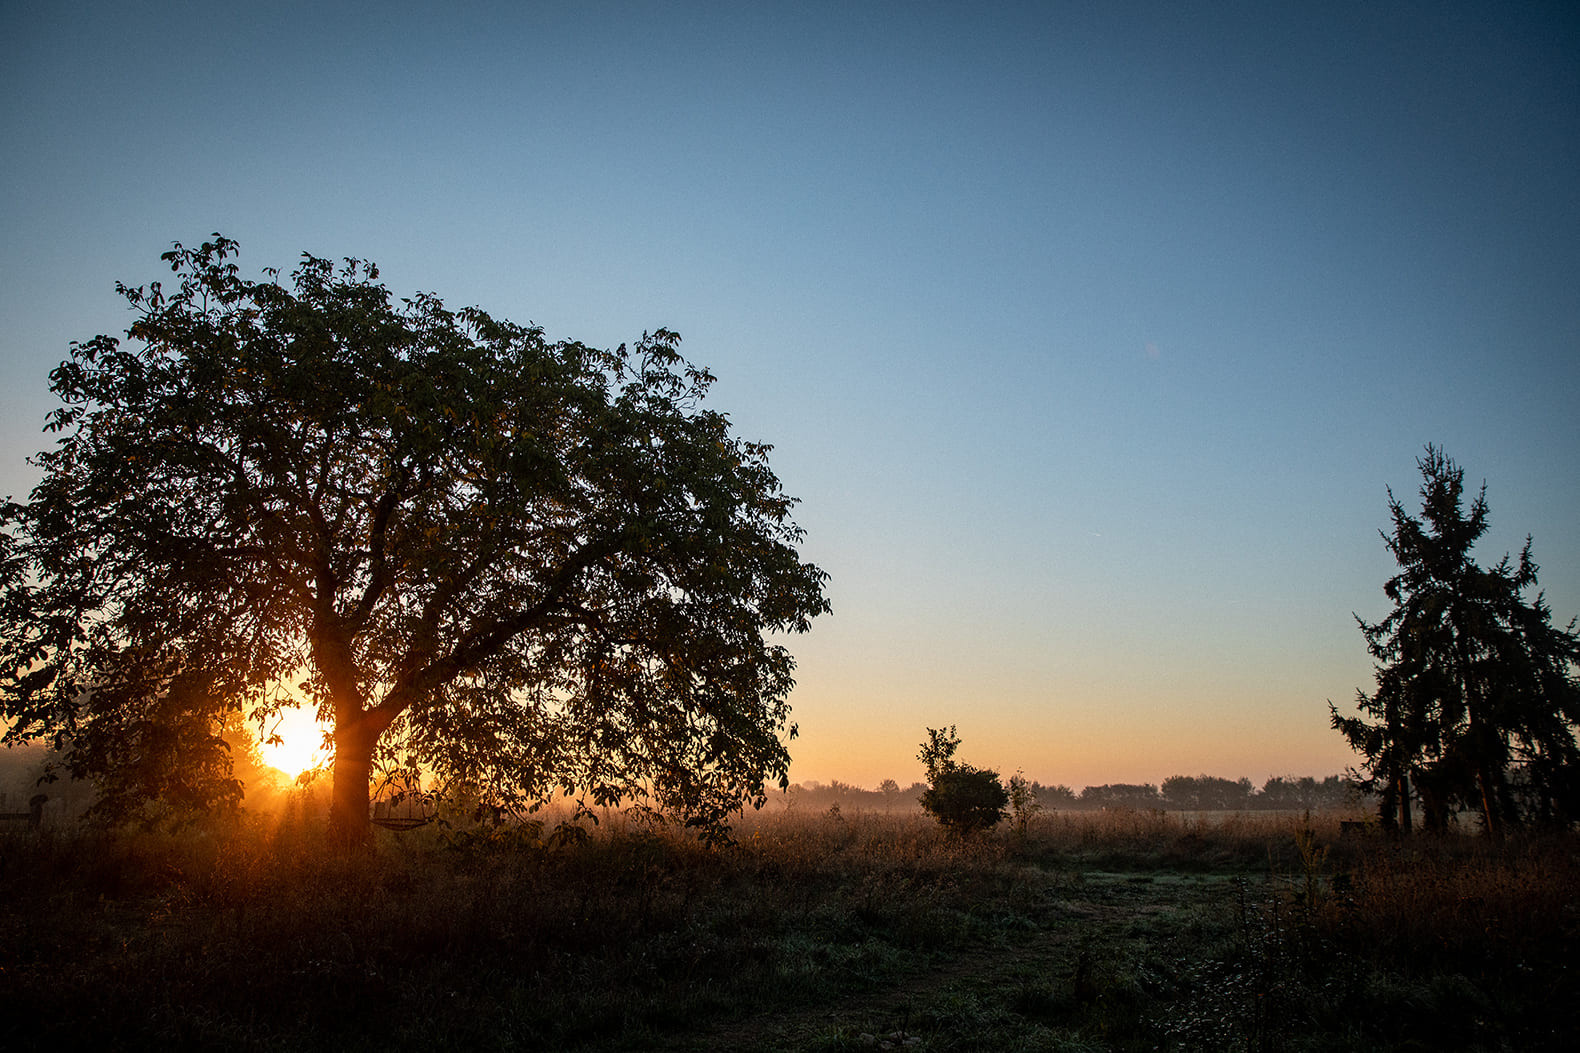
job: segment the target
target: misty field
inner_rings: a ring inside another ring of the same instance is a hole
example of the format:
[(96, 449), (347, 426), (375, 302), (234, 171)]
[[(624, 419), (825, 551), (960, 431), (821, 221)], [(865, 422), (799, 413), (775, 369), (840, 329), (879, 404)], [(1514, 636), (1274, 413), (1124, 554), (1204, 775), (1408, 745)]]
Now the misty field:
[(1399, 844), (1368, 836), (1341, 838), (1338, 815), (1051, 814), (1036, 816), (1028, 827), (961, 840), (915, 814), (746, 815), (735, 848), (710, 851), (674, 829), (652, 829), (611, 816), (582, 838), (545, 826), (383, 832), (374, 852), (350, 857), (329, 852), (314, 820), (255, 817), (238, 826), (160, 835), (17, 831), (0, 835), (0, 1003), (10, 1048), (754, 1050), (1565, 1050), (1580, 1030), (1580, 988), (1572, 965), (1579, 931), (1580, 843), (1566, 835), (1491, 845), (1469, 834)]

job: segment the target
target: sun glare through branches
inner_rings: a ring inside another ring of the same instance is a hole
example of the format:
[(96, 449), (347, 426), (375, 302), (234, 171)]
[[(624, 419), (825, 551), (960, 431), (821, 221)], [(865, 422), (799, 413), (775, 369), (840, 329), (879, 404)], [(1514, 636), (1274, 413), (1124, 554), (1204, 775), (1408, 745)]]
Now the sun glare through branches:
[[(327, 763), (330, 755), (324, 740), (326, 729), (317, 719), (312, 706), (298, 706), (280, 710), (278, 715), (266, 722), (260, 735), (259, 752), (264, 763), (279, 770), (294, 779), (303, 772)], [(279, 741), (270, 743), (275, 737)]]

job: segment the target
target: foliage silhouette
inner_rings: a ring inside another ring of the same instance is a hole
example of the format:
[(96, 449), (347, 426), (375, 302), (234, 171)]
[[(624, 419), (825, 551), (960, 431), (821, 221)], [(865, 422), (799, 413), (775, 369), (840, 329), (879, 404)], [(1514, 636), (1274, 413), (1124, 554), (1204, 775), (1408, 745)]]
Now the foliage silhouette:
[(762, 445), (737, 439), (723, 414), (700, 407), (714, 377), (680, 357), (677, 334), (661, 329), (613, 352), (546, 339), (540, 329), (495, 319), (476, 307), (453, 312), (428, 293), (395, 302), (371, 263), (304, 257), (287, 287), (271, 269), (262, 283), (240, 277), (231, 239), (164, 253), (178, 287), (116, 285), (136, 314), (129, 349), (105, 335), (77, 345), (50, 378), (61, 405), (47, 420), (58, 444), (35, 459), (44, 477), (25, 504), (7, 501), (0, 517), (0, 701), (11, 741), (51, 735), (74, 769), (112, 779), (140, 762), (165, 781), (204, 773), (224, 792), (218, 730), (231, 710), (267, 715), (290, 701), (292, 683), (334, 724), (333, 823), (345, 837), (367, 836), (369, 776), (377, 754), (413, 757), (443, 777), (465, 779), (514, 808), (563, 790), (605, 805), (638, 795), (712, 833), (743, 803), (761, 803), (767, 778), (785, 784), (793, 658), (767, 634), (804, 631), (827, 606), (824, 573), (797, 555), (801, 534)]
[(1023, 771), (1017, 771), (1008, 781), (1005, 791), (1016, 833), (1024, 837), (1028, 831), (1030, 823), (1033, 817), (1044, 810), (1039, 802), (1032, 784), (1024, 775)]
[(1078, 797), (1079, 806), (1086, 808), (1161, 808), (1164, 802), (1156, 784), (1127, 784), (1119, 783), (1084, 787)]
[(991, 828), (1004, 819), (1010, 796), (1001, 783), (997, 772), (961, 764), (952, 758), (960, 742), (954, 725), (946, 729), (927, 729), (929, 740), (923, 744), (918, 757), (924, 762), (929, 785), (920, 798), (921, 807), (946, 828), (964, 834)]
[(1250, 807), (1254, 788), (1247, 777), (1236, 781), (1204, 775), (1196, 776), (1171, 776), (1161, 783), (1160, 794), (1169, 807), (1185, 810), (1232, 810)]
[(1481, 568), (1471, 550), (1489, 527), (1485, 484), (1466, 510), (1462, 469), (1431, 445), (1420, 460), (1422, 515), (1414, 518), (1389, 491), (1393, 530), (1383, 538), (1401, 570), (1383, 586), (1395, 608), (1379, 623), (1357, 619), (1377, 667), (1374, 693), (1356, 692), (1360, 717), (1342, 716), (1330, 702), (1332, 724), (1364, 758), (1365, 788), (1379, 793), (1381, 821), (1391, 829), (1412, 829), (1412, 795), (1420, 799), (1425, 827), (1441, 831), (1457, 808), (1476, 810), (1489, 834), (1500, 836), (1506, 827), (1532, 821), (1569, 824), (1580, 814), (1580, 752), (1573, 733), (1580, 718), (1580, 685), (1575, 678), (1580, 646), (1573, 621), (1565, 628), (1555, 627), (1540, 591), (1531, 601), (1523, 595), (1538, 584), (1530, 537), (1515, 562), (1506, 556), (1492, 568)]

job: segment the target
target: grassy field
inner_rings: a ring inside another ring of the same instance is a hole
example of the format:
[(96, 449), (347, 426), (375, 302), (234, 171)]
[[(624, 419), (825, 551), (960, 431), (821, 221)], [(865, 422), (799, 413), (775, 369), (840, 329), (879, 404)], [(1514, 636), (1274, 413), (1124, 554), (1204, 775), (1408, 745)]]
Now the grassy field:
[(1580, 983), (1576, 977), (1580, 843), (1568, 836), (1509, 843), (1497, 850), (1470, 836), (1400, 844), (1340, 839), (1337, 816), (1170, 816), (1146, 813), (1040, 815), (1028, 829), (959, 841), (915, 815), (747, 815), (734, 850), (708, 851), (681, 834), (607, 819), (587, 839), (542, 838), (529, 829), (383, 832), (376, 853), (348, 859), (324, 852), (320, 830), (305, 820), (256, 819), (240, 827), (172, 835), (10, 834), (0, 841), (0, 1002), (8, 1048), (731, 1050), (1567, 1050), (1580, 1030)]

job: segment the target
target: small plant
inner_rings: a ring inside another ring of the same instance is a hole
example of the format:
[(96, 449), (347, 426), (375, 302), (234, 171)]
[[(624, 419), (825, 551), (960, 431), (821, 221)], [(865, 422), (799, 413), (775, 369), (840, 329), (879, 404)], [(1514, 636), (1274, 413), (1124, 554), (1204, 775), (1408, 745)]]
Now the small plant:
[(1023, 771), (1018, 771), (1008, 780), (1007, 791), (1008, 801), (1016, 833), (1023, 837), (1027, 834), (1031, 818), (1043, 810), (1031, 785), (1025, 777)]
[(1302, 902), (1308, 911), (1317, 908), (1323, 891), (1323, 879), (1324, 869), (1329, 853), (1328, 847), (1321, 845), (1310, 825), (1310, 811), (1305, 813), (1301, 828), (1295, 832), (1295, 842), (1300, 856), (1303, 879)]
[(921, 807), (947, 829), (963, 834), (991, 828), (1004, 819), (1010, 799), (996, 772), (955, 762), (953, 756), (961, 741), (952, 724), (948, 729), (927, 729), (929, 740), (923, 744), (918, 756), (927, 767), (928, 788), (920, 797)]

